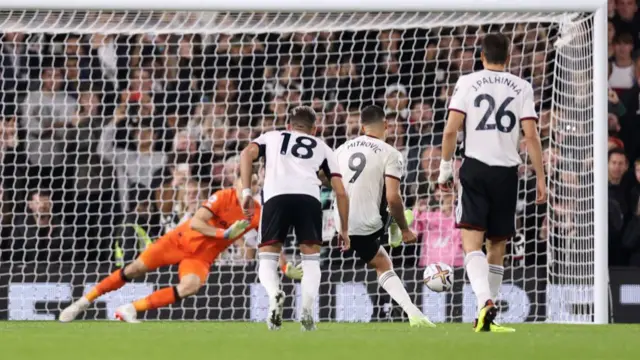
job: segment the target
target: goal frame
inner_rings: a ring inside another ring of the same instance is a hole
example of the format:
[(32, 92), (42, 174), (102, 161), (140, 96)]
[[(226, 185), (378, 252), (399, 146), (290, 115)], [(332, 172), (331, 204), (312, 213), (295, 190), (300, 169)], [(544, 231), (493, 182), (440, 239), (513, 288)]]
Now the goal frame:
[[(594, 14), (593, 38), (593, 117), (603, 119), (607, 118), (607, 0), (601, 0), (463, 0), (449, 0), (445, 2), (438, 0), (326, 0), (316, 2), (295, 0), (273, 0), (268, 2), (255, 0), (235, 0), (231, 2), (220, 0), (183, 0), (179, 1), (163, 0), (141, 0), (134, 2), (127, 0), (91, 0), (80, 3), (74, 0), (8, 0), (0, 6), (4, 10), (95, 10), (220, 11), (329, 12), (355, 11), (362, 12), (442, 11), (447, 12), (459, 11), (480, 12), (588, 12)], [(607, 124), (603, 121), (594, 121), (593, 130), (594, 162), (594, 295), (594, 311), (593, 324), (606, 324), (609, 320), (608, 220), (607, 133)]]

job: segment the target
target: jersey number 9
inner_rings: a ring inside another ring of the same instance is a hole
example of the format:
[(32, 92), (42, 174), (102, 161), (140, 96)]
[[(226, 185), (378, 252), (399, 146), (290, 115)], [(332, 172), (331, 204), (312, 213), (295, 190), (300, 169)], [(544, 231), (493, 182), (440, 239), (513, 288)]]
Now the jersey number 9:
[(355, 171), (353, 175), (349, 181), (349, 183), (354, 183), (361, 174), (364, 169), (366, 165), (366, 158), (364, 154), (360, 152), (357, 152), (350, 156), (348, 163), (349, 170)]
[[(506, 109), (509, 104), (514, 100), (514, 97), (507, 97), (499, 107), (497, 111), (495, 111), (495, 107), (496, 103), (494, 98), (488, 94), (481, 94), (476, 97), (474, 101), (474, 106), (479, 108), (484, 101), (488, 102), (488, 107), (477, 127), (476, 130), (480, 131), (497, 129), (501, 132), (508, 133), (512, 131), (516, 124), (516, 117), (514, 113)], [(489, 119), (493, 116), (494, 114), (495, 123), (489, 123)], [(502, 120), (506, 117), (508, 121), (505, 127)]]

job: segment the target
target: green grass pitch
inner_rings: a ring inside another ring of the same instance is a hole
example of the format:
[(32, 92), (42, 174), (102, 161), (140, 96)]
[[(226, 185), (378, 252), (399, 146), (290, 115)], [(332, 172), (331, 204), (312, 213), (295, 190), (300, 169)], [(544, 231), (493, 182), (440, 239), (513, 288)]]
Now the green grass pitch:
[(516, 334), (472, 333), (469, 324), (444, 324), (435, 329), (410, 329), (407, 323), (378, 323), (364, 324), (320, 323), (318, 331), (304, 334), (296, 323), (285, 323), (281, 331), (269, 332), (263, 323), (177, 322), (149, 322), (138, 325), (110, 322), (78, 322), (67, 324), (52, 322), (0, 322), (0, 358), (10, 360), (22, 359), (107, 360), (188, 360), (192, 359), (253, 360), (356, 360), (463, 359), (467, 360), (496, 359), (520, 360), (525, 359), (617, 359), (640, 359), (640, 325), (609, 325), (605, 326), (583, 325), (518, 324)]

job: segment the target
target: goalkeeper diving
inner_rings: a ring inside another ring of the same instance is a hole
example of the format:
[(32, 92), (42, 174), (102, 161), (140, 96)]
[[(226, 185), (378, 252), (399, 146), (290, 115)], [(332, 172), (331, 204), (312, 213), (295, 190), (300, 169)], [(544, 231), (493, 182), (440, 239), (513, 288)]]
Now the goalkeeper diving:
[[(160, 267), (178, 264), (179, 282), (176, 286), (162, 288), (143, 298), (117, 308), (115, 315), (117, 319), (130, 323), (138, 323), (137, 317), (138, 313), (170, 305), (186, 297), (196, 294), (206, 281), (211, 265), (220, 254), (246, 233), (258, 230), (260, 219), (260, 205), (256, 202), (256, 211), (250, 221), (245, 218), (240, 203), (242, 189), (238, 180), (235, 188), (220, 190), (211, 195), (196, 212), (194, 216), (147, 247), (145, 251), (133, 262), (113, 272), (99, 283), (84, 296), (63, 310), (58, 319), (62, 322), (72, 321), (102, 295), (121, 288), (128, 282)], [(281, 258), (281, 268), (288, 277), (298, 279), (302, 277), (301, 270)], [(258, 188), (258, 178), (254, 175), (252, 182), (252, 189), (255, 193)]]

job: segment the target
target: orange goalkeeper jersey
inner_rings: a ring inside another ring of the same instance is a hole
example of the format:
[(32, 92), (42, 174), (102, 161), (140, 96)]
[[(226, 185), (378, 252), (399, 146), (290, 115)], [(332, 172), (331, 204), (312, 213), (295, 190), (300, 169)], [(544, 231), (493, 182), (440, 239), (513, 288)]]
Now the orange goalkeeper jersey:
[[(237, 193), (235, 189), (224, 189), (216, 192), (205, 201), (202, 206), (209, 210), (213, 215), (209, 221), (212, 226), (222, 229), (226, 229), (231, 226), (234, 222), (245, 219)], [(198, 252), (205, 249), (210, 250), (216, 250), (220, 252), (227, 248), (235, 239), (228, 239), (213, 237), (208, 237), (196, 231), (191, 229), (191, 220), (187, 220), (173, 231), (180, 233), (180, 245), (186, 250), (193, 252)], [(259, 204), (255, 202), (256, 209), (249, 227), (238, 238), (247, 232), (254, 229), (258, 229), (260, 220), (261, 208)]]

